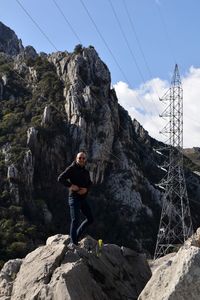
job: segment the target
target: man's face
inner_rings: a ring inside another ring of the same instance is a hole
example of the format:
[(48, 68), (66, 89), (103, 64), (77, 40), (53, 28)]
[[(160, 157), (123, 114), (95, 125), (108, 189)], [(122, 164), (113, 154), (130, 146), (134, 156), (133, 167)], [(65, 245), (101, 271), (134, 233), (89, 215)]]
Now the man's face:
[(80, 153), (77, 154), (76, 161), (80, 166), (85, 166), (86, 162), (86, 157), (85, 153), (80, 152)]

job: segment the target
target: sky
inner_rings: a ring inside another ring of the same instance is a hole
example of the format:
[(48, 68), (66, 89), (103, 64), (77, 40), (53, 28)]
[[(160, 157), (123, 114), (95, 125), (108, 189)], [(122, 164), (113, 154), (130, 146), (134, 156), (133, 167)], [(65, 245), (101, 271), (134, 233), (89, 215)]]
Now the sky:
[(94, 46), (100, 57), (107, 65), (111, 74), (112, 85), (115, 89), (120, 103), (129, 113), (132, 118), (136, 118), (149, 133), (153, 137), (164, 142), (167, 138), (159, 133), (168, 121), (158, 117), (167, 106), (159, 100), (169, 87), (175, 64), (178, 64), (183, 86), (184, 119), (184, 133), (183, 137), (184, 147), (200, 147), (200, 124), (199, 120), (200, 110), (199, 100), (200, 96), (200, 43), (198, 31), (200, 27), (200, 20), (199, 16), (200, 6), (200, 0), (73, 0), (0, 0), (0, 21), (12, 29), (22, 41), (24, 46), (31, 45), (39, 52), (51, 53), (58, 50), (71, 52), (78, 43), (86, 47), (90, 45)]

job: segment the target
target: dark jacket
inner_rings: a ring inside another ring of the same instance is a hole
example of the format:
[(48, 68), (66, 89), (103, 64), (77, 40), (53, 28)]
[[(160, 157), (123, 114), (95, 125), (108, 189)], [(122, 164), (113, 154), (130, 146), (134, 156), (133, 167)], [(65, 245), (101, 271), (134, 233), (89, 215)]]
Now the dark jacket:
[[(60, 174), (58, 178), (58, 182), (59, 182), (64, 185), (64, 186), (69, 187), (73, 184), (78, 186), (79, 187), (83, 187), (88, 189), (91, 185), (92, 183), (90, 178), (89, 171), (79, 165), (74, 161), (70, 166), (65, 169), (65, 171)], [(69, 194), (72, 195), (77, 195), (81, 197), (82, 198), (86, 197), (87, 193), (83, 195), (76, 194), (78, 193), (76, 192), (71, 192), (70, 190)]]

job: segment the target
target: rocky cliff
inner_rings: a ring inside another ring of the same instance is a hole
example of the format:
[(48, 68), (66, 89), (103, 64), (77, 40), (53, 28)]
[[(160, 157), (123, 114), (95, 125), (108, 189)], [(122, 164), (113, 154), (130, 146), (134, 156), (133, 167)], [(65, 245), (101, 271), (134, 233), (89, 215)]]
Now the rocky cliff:
[(0, 23), (0, 52), (4, 52), (8, 54), (9, 55), (16, 55), (20, 53), (20, 52), (23, 48), (21, 40), (16, 36), (15, 32), (1, 22)]
[(130, 249), (109, 244), (104, 245), (100, 250), (97, 246), (97, 242), (89, 237), (81, 241), (80, 246), (73, 250), (68, 247), (69, 240), (69, 236), (61, 235), (57, 235), (49, 238), (44, 246), (38, 248), (29, 254), (23, 259), (17, 259), (9, 261), (6, 263), (0, 273), (0, 299), (9, 300), (27, 299), (31, 300), (35, 299), (46, 300), (50, 299), (69, 300), (81, 299), (94, 300), (99, 300), (118, 299), (122, 300), (131, 299), (136, 300), (139, 294), (151, 276), (151, 271), (143, 255), (139, 255)]
[[(18, 41), (11, 30), (7, 42), (2, 43), (0, 58), (0, 195), (0, 258), (4, 261), (9, 258), (22, 257), (38, 245), (44, 242), (48, 235), (59, 233), (67, 233), (69, 226), (69, 213), (67, 203), (67, 190), (57, 183), (57, 177), (64, 168), (71, 163), (78, 151), (83, 150), (87, 152), (88, 160), (87, 166), (94, 184), (88, 197), (95, 217), (95, 224), (89, 231), (96, 239), (100, 237), (107, 242), (115, 243), (152, 253), (154, 248), (161, 208), (161, 193), (155, 185), (163, 177), (162, 170), (156, 166), (162, 162), (162, 157), (152, 149), (159, 146), (158, 142), (150, 137), (147, 131), (135, 120), (131, 120), (127, 112), (119, 104), (115, 91), (111, 87), (111, 80), (110, 73), (107, 67), (101, 60), (96, 51), (92, 46), (85, 48), (80, 45), (76, 47), (73, 53), (59, 52), (48, 54), (42, 53), (38, 54), (31, 46), (18, 48), (17, 52), (11, 53), (6, 45), (12, 40)], [(199, 190), (199, 177), (187, 170), (187, 178), (189, 195), (194, 200), (192, 208), (194, 215), (195, 226), (198, 226)]]
[(194, 300), (198, 300), (200, 297), (200, 232), (199, 228), (196, 233), (181, 247), (177, 253), (169, 254), (166, 256), (153, 262), (154, 268), (153, 275), (145, 287), (138, 299), (139, 300), (161, 300), (159, 299), (168, 300), (185, 300), (189, 299)]
[(195, 165), (195, 167), (194, 171), (199, 172), (200, 170), (200, 148), (198, 147), (195, 147), (191, 148), (187, 148), (183, 150), (184, 155), (188, 157)]

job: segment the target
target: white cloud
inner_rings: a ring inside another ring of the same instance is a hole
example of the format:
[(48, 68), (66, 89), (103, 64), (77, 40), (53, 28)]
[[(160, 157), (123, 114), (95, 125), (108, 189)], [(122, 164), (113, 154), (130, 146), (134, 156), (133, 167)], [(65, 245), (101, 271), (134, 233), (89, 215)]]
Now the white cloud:
[[(139, 89), (131, 89), (126, 83), (121, 81), (114, 85), (118, 98), (120, 104), (128, 111), (130, 116), (138, 120), (149, 133), (153, 137), (159, 140), (166, 141), (167, 137), (158, 133), (166, 124), (168, 120), (159, 117), (159, 113), (163, 112), (167, 105), (160, 101), (159, 100), (159, 96), (163, 96), (169, 88), (170, 83), (169, 83), (158, 78), (152, 79), (139, 86)], [(189, 147), (200, 147), (200, 123), (199, 119), (200, 113), (200, 107), (199, 103), (200, 99), (200, 68), (191, 67), (186, 75), (182, 79), (183, 91), (184, 119), (183, 143), (184, 148)]]

